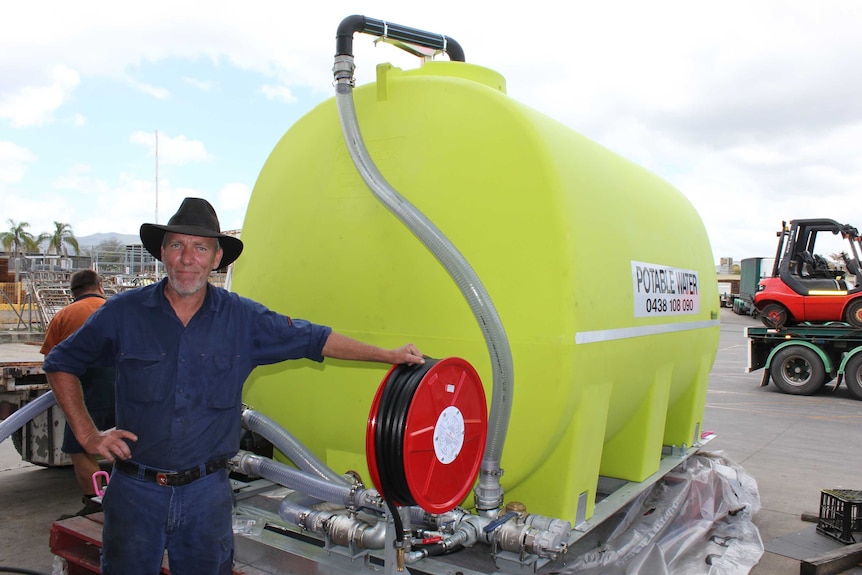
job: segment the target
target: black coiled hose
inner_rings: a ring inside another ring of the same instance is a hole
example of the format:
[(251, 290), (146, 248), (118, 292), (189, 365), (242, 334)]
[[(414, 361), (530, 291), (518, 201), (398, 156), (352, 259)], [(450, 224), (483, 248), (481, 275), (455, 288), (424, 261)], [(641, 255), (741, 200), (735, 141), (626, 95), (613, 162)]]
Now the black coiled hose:
[(403, 464), (404, 436), (408, 412), (415, 393), (427, 372), (437, 363), (437, 359), (426, 358), (424, 364), (414, 365), (403, 364), (396, 367), (387, 380), (379, 402), (374, 440), (376, 456), (377, 471), (380, 482), (380, 489), (395, 523), (397, 542), (403, 542), (404, 534), (403, 525), (397, 505), (410, 506), (416, 504), (407, 482)]

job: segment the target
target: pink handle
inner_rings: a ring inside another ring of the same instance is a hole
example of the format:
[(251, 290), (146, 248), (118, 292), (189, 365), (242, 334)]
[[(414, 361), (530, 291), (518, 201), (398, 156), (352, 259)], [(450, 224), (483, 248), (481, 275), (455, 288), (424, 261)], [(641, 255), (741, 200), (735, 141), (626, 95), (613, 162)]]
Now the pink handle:
[[(109, 476), (107, 472), (103, 471), (98, 471), (93, 473), (92, 477), (94, 489), (97, 496), (103, 496), (105, 492), (105, 488), (108, 486), (109, 480)], [(99, 477), (103, 477), (105, 487), (101, 489), (98, 479)]]

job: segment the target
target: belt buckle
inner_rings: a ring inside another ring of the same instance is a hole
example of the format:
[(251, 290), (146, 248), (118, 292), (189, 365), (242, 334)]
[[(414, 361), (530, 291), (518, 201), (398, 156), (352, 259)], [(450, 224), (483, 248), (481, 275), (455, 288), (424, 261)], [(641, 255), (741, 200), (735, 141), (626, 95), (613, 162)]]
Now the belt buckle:
[(166, 486), (167, 484), (168, 478), (168, 474), (160, 472), (159, 472), (157, 473), (156, 474), (156, 483), (161, 486)]

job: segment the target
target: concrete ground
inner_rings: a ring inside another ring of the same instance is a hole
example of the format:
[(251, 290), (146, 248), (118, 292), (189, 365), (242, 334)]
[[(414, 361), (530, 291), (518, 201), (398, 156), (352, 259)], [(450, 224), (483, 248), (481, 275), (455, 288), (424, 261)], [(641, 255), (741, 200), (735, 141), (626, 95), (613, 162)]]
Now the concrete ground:
[[(763, 507), (755, 518), (767, 551), (751, 572), (755, 575), (800, 573), (800, 559), (818, 554), (817, 549), (832, 549), (835, 542), (814, 532), (814, 524), (800, 520), (803, 513), (818, 514), (821, 489), (833, 488), (862, 490), (862, 445), (858, 440), (859, 426), (862, 422), (862, 402), (851, 398), (845, 388), (808, 397), (789, 396), (778, 392), (773, 384), (760, 388), (762, 372), (744, 374), (748, 350), (742, 332), (745, 325), (760, 325), (754, 320), (723, 310), (719, 348), (710, 378), (703, 429), (716, 432), (717, 437), (706, 446), (709, 451), (721, 451), (756, 478)], [(81, 505), (72, 470), (43, 468), (24, 463), (7, 440), (0, 445), (0, 502), (2, 533), (0, 540), (0, 567), (20, 567), (51, 574), (53, 558), (48, 543), (50, 525), (60, 514), (76, 512)], [(862, 575), (862, 567), (844, 573)]]
[[(821, 490), (837, 488), (862, 490), (862, 445), (858, 440), (858, 427), (862, 422), (862, 402), (853, 398), (843, 385), (834, 393), (827, 391), (808, 397), (782, 394), (771, 382), (765, 387), (759, 387), (764, 372), (743, 373), (747, 362), (747, 342), (741, 333), (746, 325), (761, 325), (758, 321), (723, 310), (719, 348), (710, 377), (703, 429), (717, 432), (717, 437), (707, 446), (710, 451), (722, 450), (757, 480), (762, 507), (755, 519), (767, 551), (751, 573), (755, 575), (799, 573), (799, 558), (810, 558), (803, 547), (810, 545), (812, 549), (832, 540), (814, 533), (814, 524), (800, 520), (803, 512), (818, 516)], [(862, 569), (855, 568), (844, 573), (862, 574)], [(779, 550), (792, 556), (781, 555), (770, 550)]]
[(25, 568), (48, 574), (52, 572), (53, 555), (49, 547), (49, 532), (51, 524), (62, 514), (73, 514), (82, 508), (81, 496), (71, 467), (59, 468), (45, 468), (22, 462), (11, 441), (0, 443), (0, 507), (2, 531), (0, 538), (0, 567)]

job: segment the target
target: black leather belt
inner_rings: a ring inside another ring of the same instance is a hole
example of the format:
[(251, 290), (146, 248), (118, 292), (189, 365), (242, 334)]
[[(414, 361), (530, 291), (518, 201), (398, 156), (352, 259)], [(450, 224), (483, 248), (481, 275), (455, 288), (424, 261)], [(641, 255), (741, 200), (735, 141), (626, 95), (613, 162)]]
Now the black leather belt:
[(166, 472), (143, 466), (127, 460), (115, 460), (114, 467), (119, 471), (125, 474), (150, 481), (162, 486), (181, 486), (186, 485), (202, 477), (227, 467), (227, 459), (223, 458), (208, 462), (203, 465), (182, 471)]

